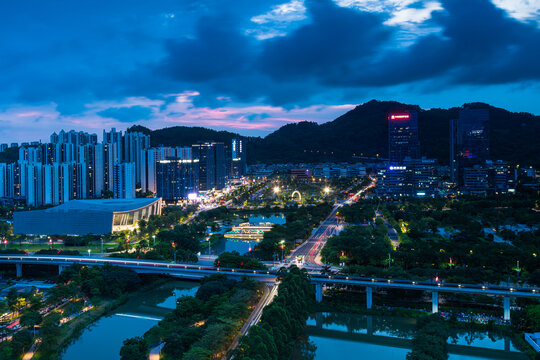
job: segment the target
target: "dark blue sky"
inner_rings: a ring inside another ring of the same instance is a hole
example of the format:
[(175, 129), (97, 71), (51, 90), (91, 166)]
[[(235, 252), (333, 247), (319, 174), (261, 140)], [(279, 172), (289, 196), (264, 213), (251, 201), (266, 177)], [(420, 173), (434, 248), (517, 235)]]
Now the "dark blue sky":
[(394, 100), (417, 104), (425, 108), (458, 106), (466, 102), (481, 101), (512, 110), (540, 114), (540, 6), (538, 1), (516, 0), (296, 0), (289, 1), (217, 0), (190, 1), (178, 0), (115, 0), (69, 1), (5, 0), (0, 3), (0, 138), (1, 142), (46, 139), (52, 131), (74, 128), (100, 132), (101, 128), (114, 126), (123, 129), (136, 123), (152, 128), (179, 125), (197, 125), (261, 136), (289, 122), (308, 120), (320, 122), (331, 120), (356, 105), (371, 99)]

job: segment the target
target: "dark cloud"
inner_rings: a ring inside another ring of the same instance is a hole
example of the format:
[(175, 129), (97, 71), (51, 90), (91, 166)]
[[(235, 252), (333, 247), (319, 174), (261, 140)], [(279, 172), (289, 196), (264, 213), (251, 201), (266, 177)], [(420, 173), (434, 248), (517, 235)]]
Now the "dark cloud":
[(179, 40), (168, 40), (166, 48), (168, 54), (159, 68), (159, 72), (166, 76), (170, 76), (175, 79), (188, 82), (200, 82), (227, 76), (233, 76), (245, 69), (252, 57), (250, 53), (250, 41), (229, 18), (222, 16), (202, 17), (198, 24), (193, 38), (187, 38)]
[(377, 14), (361, 12), (353, 9), (340, 7), (330, 0), (312, 0), (306, 2), (310, 23), (298, 28), (287, 36), (270, 39), (264, 43), (262, 54), (258, 60), (262, 71), (279, 80), (288, 81), (292, 79), (300, 79), (306, 76), (315, 76), (321, 79), (346, 76), (352, 70), (351, 65), (356, 62), (373, 57), (378, 52), (381, 45), (389, 40), (391, 31), (381, 23), (386, 19)]
[(375, 86), (394, 85), (440, 77), (445, 79), (439, 81), (440, 86), (450, 86), (450, 84), (477, 84), (513, 82), (528, 79), (538, 79), (540, 75), (540, 67), (533, 59), (537, 59), (540, 54), (540, 47), (532, 44), (540, 44), (540, 33), (537, 24), (525, 24), (507, 16), (503, 10), (497, 8), (487, 0), (444, 0), (443, 5), (445, 10), (433, 13), (432, 23), (442, 28), (441, 34), (435, 34), (424, 37), (411, 46), (404, 49), (390, 51), (377, 62), (371, 65), (365, 64), (360, 65), (367, 71), (358, 71), (356, 76), (349, 80), (348, 85)]
[(126, 122), (126, 123), (139, 121), (142, 120), (147, 120), (151, 117), (152, 111), (150, 108), (145, 107), (137, 105), (138, 106), (124, 107), (115, 107), (104, 110), (97, 113), (100, 117), (112, 118), (116, 119), (121, 122)]
[[(540, 33), (537, 23), (524, 23), (510, 17), (487, 0), (441, 0), (444, 10), (435, 12), (425, 26), (440, 28), (440, 32), (418, 38), (412, 45), (403, 48), (397, 41), (397, 27), (386, 25), (389, 14), (371, 13), (337, 6), (333, 0), (305, 0), (307, 18), (284, 30), (286, 35), (259, 41), (247, 31), (256, 27), (251, 18), (268, 12), (276, 5), (287, 1), (210, 0), (196, 1), (162, 0), (156, 3), (140, 0), (97, 0), (90, 3), (28, 0), (23, 2), (10, 1), (0, 6), (0, 33), (4, 34), (0, 51), (0, 101), (5, 107), (15, 103), (22, 104), (56, 103), (62, 115), (83, 112), (85, 104), (98, 100), (116, 100), (131, 96), (159, 97), (194, 89), (202, 94), (194, 99), (196, 106), (221, 106), (220, 96), (230, 97), (232, 102), (260, 102), (288, 107), (340, 101), (361, 102), (357, 95), (375, 89), (381, 91), (392, 86), (431, 82), (433, 89), (448, 89), (458, 85), (512, 84), (539, 81)], [(421, 1), (408, 6), (413, 9), (423, 8)], [(265, 23), (264, 28), (271, 28), (272, 23)]]

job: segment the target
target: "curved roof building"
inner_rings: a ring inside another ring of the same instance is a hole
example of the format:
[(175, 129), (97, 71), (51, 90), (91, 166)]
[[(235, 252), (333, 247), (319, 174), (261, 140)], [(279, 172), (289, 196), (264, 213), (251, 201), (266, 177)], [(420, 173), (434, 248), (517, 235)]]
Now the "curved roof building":
[(161, 215), (161, 198), (138, 198), (134, 199), (107, 199), (85, 200), (73, 200), (55, 207), (43, 210), (14, 212), (13, 234), (40, 235), (102, 235), (117, 231), (136, 229), (139, 220), (143, 219), (147, 220), (152, 215)]

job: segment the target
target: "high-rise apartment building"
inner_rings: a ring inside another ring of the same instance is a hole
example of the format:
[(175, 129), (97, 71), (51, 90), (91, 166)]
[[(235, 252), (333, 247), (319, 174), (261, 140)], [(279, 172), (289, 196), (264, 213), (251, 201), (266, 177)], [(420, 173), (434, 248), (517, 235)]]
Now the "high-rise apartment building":
[(139, 132), (126, 132), (124, 136), (124, 154), (123, 161), (135, 163), (136, 184), (142, 185), (141, 182), (146, 176), (145, 171), (145, 150), (150, 148), (150, 136)]
[(114, 184), (113, 188), (114, 192), (114, 197), (121, 199), (131, 199), (135, 198), (136, 184), (136, 170), (135, 163), (131, 162), (122, 162), (114, 165)]

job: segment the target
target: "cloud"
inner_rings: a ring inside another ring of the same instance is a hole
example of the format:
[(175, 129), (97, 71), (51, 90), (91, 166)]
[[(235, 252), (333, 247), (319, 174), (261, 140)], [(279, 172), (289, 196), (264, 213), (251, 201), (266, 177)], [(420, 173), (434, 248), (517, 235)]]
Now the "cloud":
[(350, 85), (378, 86), (393, 85), (429, 79), (438, 79), (439, 84), (447, 86), (454, 84), (483, 84), (510, 83), (523, 80), (538, 80), (540, 76), (540, 68), (534, 60), (540, 55), (540, 47), (532, 45), (540, 43), (540, 30), (533, 25), (520, 22), (507, 16), (504, 11), (485, 0), (445, 0), (443, 4), (444, 11), (434, 12), (433, 21), (443, 29), (441, 34), (430, 35), (420, 39), (413, 45), (405, 49), (391, 50), (378, 62), (368, 67), (368, 71), (358, 72), (350, 80)]
[(136, 105), (138, 106), (124, 107), (114, 107), (98, 112), (97, 115), (107, 118), (112, 118), (122, 122), (130, 123), (149, 119), (152, 113), (152, 109)]
[(340, 7), (330, 1), (317, 0), (306, 2), (311, 23), (302, 26), (284, 37), (275, 38), (265, 41), (263, 45), (263, 50), (258, 60), (262, 71), (276, 79), (285, 81), (305, 77), (306, 75), (315, 76), (321, 79), (338, 76), (343, 76), (350, 68), (351, 61), (356, 61), (375, 55), (382, 43), (389, 39), (391, 32), (381, 25), (384, 20), (383, 16), (376, 14), (360, 12), (353, 9)]
[[(537, 2), (518, 0), (311, 0), (228, 1), (212, 0), (191, 1), (163, 0), (155, 4), (141, 0), (97, 0), (91, 3), (69, 2), (52, 0), (47, 2), (25, 2), (9, 1), (0, 5), (0, 33), (11, 34), (3, 39), (0, 51), (0, 115), (15, 116), (13, 109), (28, 111), (43, 105), (54, 114), (79, 124), (85, 119), (107, 125), (136, 118), (149, 118), (152, 125), (180, 121), (189, 122), (195, 110), (201, 109), (198, 121), (205, 122), (203, 115), (214, 116), (213, 109), (243, 108), (247, 112), (225, 120), (231, 125), (235, 120), (241, 130), (247, 123), (288, 118), (295, 108), (308, 109), (314, 104), (356, 103), (390, 94), (401, 96), (396, 89), (406, 87), (411, 96), (426, 97), (426, 89), (436, 93), (460, 90), (464, 85), (488, 98), (495, 85), (506, 84), (508, 89), (528, 94), (537, 88), (540, 76), (537, 61), (540, 55), (539, 11)], [(262, 120), (245, 109), (260, 104), (282, 109), (285, 115), (274, 115)], [(169, 106), (183, 103), (189, 107), (178, 110), (179, 116), (166, 113)], [(35, 121), (37, 117), (18, 117), (19, 121)], [(497, 96), (502, 98), (502, 87), (497, 87)], [(158, 103), (141, 103), (142, 99), (149, 99)], [(47, 118), (39, 117), (39, 123), (47, 123)], [(135, 110), (119, 109), (138, 106)]]

